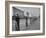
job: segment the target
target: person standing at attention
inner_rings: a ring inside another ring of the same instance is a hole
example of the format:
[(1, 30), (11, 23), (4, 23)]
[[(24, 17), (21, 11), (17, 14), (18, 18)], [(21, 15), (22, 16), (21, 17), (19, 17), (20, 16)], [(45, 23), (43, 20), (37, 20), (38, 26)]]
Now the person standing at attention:
[(16, 17), (17, 27), (17, 31), (21, 30), (20, 29), (19, 25), (19, 21), (20, 19), (18, 14), (16, 14), (17, 16)]

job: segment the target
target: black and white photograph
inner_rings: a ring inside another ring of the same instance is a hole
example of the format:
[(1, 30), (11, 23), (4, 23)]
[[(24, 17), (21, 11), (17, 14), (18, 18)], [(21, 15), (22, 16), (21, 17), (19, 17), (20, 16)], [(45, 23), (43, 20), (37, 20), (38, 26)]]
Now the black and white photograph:
[(43, 6), (39, 5), (34, 5), (22, 4), (10, 4), (10, 8), (9, 6), (10, 10), (9, 13), (10, 11), (10, 20), (9, 33), (12, 34), (19, 34), (32, 33), (43, 33)]
[(11, 36), (15, 37), (13, 36), (17, 37), (22, 36), (30, 36), (43, 35), (45, 34), (45, 4), (44, 3), (40, 3), (28, 2), (21, 2), (17, 1), (19, 2), (15, 1), (11, 1), (13, 2), (10, 1), (6, 2), (6, 8), (5, 6), (6, 11), (5, 9), (6, 13), (5, 15), (7, 16), (5, 16), (6, 18), (5, 17), (6, 21), (5, 20), (6, 24), (5, 29), (6, 27), (5, 32), (6, 32), (5, 36), (10, 37), (8, 36), (13, 37)]
[(13, 12), (12, 15), (13, 13), (12, 18), (12, 31), (22, 31), (35, 30), (40, 30), (40, 8), (30, 7), (12, 7)]

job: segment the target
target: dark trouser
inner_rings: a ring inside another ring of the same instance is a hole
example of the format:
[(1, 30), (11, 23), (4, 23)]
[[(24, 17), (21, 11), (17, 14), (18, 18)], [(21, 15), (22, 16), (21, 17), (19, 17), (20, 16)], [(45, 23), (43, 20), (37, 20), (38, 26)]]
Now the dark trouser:
[(15, 27), (16, 29), (14, 30), (19, 31), (20, 30), (19, 23), (18, 21), (17, 24)]
[(17, 24), (16, 31), (19, 31), (20, 29), (19, 25), (19, 21), (17, 21)]
[(26, 17), (26, 27), (28, 27), (28, 19)]

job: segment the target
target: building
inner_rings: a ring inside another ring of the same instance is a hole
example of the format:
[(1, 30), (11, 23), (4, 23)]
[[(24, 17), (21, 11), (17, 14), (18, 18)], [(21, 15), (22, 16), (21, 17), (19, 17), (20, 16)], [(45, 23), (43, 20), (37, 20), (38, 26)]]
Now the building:
[(21, 10), (17, 8), (13, 7), (13, 15), (14, 17), (17, 13), (21, 19), (22, 18), (24, 17), (24, 11)]

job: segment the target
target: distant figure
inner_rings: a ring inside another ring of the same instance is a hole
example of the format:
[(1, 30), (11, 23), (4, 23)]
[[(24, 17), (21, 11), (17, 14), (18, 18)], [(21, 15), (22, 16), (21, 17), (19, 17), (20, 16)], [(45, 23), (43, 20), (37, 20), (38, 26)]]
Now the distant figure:
[(28, 27), (28, 18), (26, 16), (26, 27)]
[(20, 29), (19, 25), (19, 21), (20, 19), (18, 14), (16, 14), (16, 18), (17, 26), (17, 31), (21, 30)]
[(26, 23), (26, 27), (28, 27), (28, 21), (29, 13), (27, 12)]

